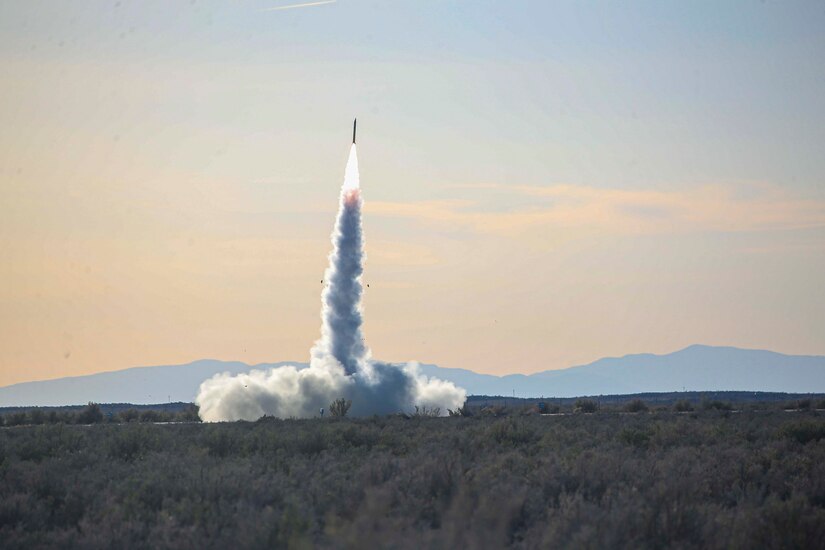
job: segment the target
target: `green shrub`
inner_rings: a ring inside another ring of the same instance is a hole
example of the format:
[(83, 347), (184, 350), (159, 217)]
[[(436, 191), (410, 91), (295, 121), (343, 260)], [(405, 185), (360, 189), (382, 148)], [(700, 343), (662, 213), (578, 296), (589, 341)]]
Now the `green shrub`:
[(183, 410), (178, 413), (176, 417), (176, 421), (183, 422), (201, 422), (201, 419), (199, 415), (199, 406), (192, 404), (190, 404)]
[(116, 429), (112, 435), (108, 438), (107, 454), (111, 458), (127, 461), (131, 461), (143, 456), (157, 448), (157, 439), (150, 426), (142, 426), (138, 424), (128, 426), (123, 426)]
[(525, 445), (537, 440), (538, 436), (535, 430), (523, 420), (512, 417), (498, 421), (489, 428), (488, 435), (499, 444), (505, 444), (517, 446)]
[(595, 413), (598, 409), (598, 405), (596, 401), (585, 399), (577, 399), (574, 404), (574, 412), (587, 413)]
[(28, 417), (26, 413), (22, 411), (19, 411), (6, 416), (6, 425), (11, 426), (19, 426), (24, 425), (28, 423)]
[(693, 405), (687, 400), (682, 399), (676, 402), (673, 406), (673, 410), (677, 412), (689, 412), (694, 410)]
[(703, 409), (708, 410), (712, 410), (729, 411), (733, 410), (732, 404), (718, 400), (707, 400), (702, 402)]
[(645, 431), (634, 428), (624, 428), (619, 432), (618, 437), (619, 440), (629, 445), (636, 447), (643, 447), (647, 445), (650, 438), (650, 435)]
[(624, 411), (636, 413), (637, 412), (645, 412), (648, 410), (648, 406), (640, 399), (634, 399), (624, 405)]
[(211, 430), (204, 435), (204, 441), (209, 454), (215, 456), (223, 458), (228, 456), (239, 447), (240, 440), (238, 432), (229, 426), (220, 425), (218, 426), (210, 426)]
[(97, 403), (90, 402), (86, 407), (77, 414), (77, 423), (82, 424), (93, 424), (103, 422), (104, 416), (100, 407)]
[(321, 432), (317, 430), (303, 433), (296, 439), (295, 446), (300, 453), (308, 455), (315, 455), (320, 453), (328, 448), (328, 441)]
[(560, 409), (559, 405), (545, 402), (540, 402), (536, 404), (536, 409), (539, 414), (554, 414), (559, 413)]
[(27, 440), (17, 448), (17, 453), (19, 458), (24, 461), (39, 462), (50, 455), (50, 450), (46, 442), (39, 438), (37, 439), (31, 439)]
[(782, 436), (798, 441), (801, 445), (812, 441), (816, 441), (825, 438), (825, 422), (821, 421), (803, 420), (784, 426), (781, 431)]
[(139, 411), (133, 408), (131, 408), (119, 412), (117, 415), (118, 422), (127, 423), (139, 421), (140, 415)]
[(45, 423), (46, 419), (46, 415), (42, 409), (36, 408), (29, 411), (29, 415), (30, 423), (36, 425), (41, 425)]
[(161, 414), (155, 410), (149, 409), (140, 412), (139, 421), (145, 423), (150, 423), (161, 422), (162, 420)]

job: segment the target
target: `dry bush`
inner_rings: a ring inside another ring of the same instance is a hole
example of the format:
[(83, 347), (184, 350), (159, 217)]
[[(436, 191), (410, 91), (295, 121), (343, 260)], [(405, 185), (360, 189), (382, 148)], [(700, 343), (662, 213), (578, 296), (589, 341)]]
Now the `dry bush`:
[(468, 417), (473, 416), (473, 414), (465, 400), (465, 403), (460, 407), (454, 410), (447, 408), (449, 417)]
[(328, 408), (331, 416), (339, 418), (347, 417), (346, 416), (352, 404), (351, 400), (347, 400), (343, 398), (339, 398), (331, 403)]
[(441, 409), (438, 407), (432, 407), (414, 405), (414, 411), (412, 414), (413, 417), (436, 417), (440, 416)]

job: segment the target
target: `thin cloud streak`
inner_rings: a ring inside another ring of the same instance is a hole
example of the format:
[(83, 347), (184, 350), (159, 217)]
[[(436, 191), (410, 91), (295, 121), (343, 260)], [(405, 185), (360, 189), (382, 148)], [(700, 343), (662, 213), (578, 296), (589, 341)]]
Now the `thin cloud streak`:
[(320, 1), (297, 4), (293, 4), (289, 5), (267, 8), (260, 11), (262, 12), (279, 11), (284, 10), (293, 9), (316, 6), (335, 3), (338, 1), (336, 0), (320, 0)]
[(479, 185), (477, 189), (492, 189), (547, 200), (546, 204), (505, 211), (477, 211), (475, 201), (447, 200), (398, 203), (374, 201), (367, 203), (367, 210), (373, 215), (419, 219), (423, 221), (461, 226), (481, 233), (514, 236), (541, 228), (574, 229), (629, 234), (675, 233), (714, 231), (724, 232), (767, 231), (825, 228), (825, 201), (797, 198), (774, 186), (744, 189), (751, 194), (742, 194), (743, 189), (724, 186), (709, 186), (683, 191), (618, 190), (569, 185), (503, 187), (492, 185)]

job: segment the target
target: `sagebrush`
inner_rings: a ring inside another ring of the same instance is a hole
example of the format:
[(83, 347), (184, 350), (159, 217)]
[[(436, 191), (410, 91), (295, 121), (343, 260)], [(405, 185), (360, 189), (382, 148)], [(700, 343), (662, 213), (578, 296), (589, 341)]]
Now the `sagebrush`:
[(379, 417), (332, 422), (320, 419), (204, 424), (141, 424), (129, 413), (121, 424), (15, 426), (0, 429), (0, 545), (4, 548), (58, 547), (123, 548), (278, 547), (473, 548), (664, 548), (821, 548), (825, 537), (825, 419), (820, 412), (745, 411), (736, 414), (710, 407), (694, 412), (609, 413), (530, 416)]

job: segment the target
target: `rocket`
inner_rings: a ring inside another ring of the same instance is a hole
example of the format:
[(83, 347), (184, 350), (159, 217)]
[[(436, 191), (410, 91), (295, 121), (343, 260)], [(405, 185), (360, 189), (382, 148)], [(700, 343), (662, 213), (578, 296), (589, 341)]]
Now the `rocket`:
[(352, 143), (355, 144), (356, 142), (356, 128), (357, 118), (355, 118), (353, 124), (353, 132)]

